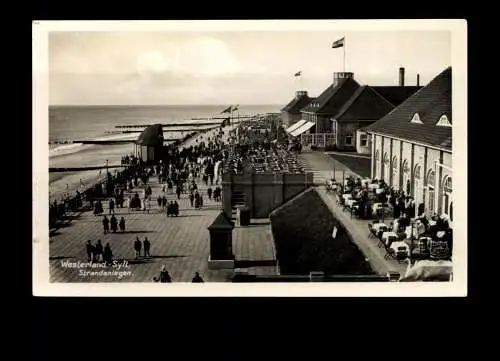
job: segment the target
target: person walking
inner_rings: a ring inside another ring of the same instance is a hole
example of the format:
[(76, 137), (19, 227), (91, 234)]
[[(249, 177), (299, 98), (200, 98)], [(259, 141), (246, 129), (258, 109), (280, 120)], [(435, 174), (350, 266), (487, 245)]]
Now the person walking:
[(102, 262), (104, 261), (103, 252), (103, 246), (100, 239), (97, 242), (97, 243), (94, 248), (94, 261), (97, 262)]
[(140, 237), (137, 237), (135, 243), (134, 241), (135, 258), (136, 259), (138, 259), (140, 256), (141, 249), (142, 247), (142, 243), (139, 238)]
[(110, 223), (110, 227), (112, 232), (115, 233), (116, 233), (117, 229), (117, 220), (114, 214), (111, 216)]
[(94, 247), (91, 242), (93, 241), (89, 240), (88, 240), (86, 245), (86, 249), (87, 257), (88, 262), (91, 262), (93, 258), (94, 251)]
[(110, 243), (106, 243), (106, 245), (104, 249), (103, 258), (106, 265), (108, 265), (112, 264), (112, 258), (113, 256), (111, 248), (109, 244)]
[(144, 257), (150, 257), (150, 250), (151, 244), (147, 237), (146, 236), (144, 242), (143, 240), (144, 250)]
[(114, 214), (115, 203), (113, 199), (112, 198), (109, 202), (109, 212), (110, 216), (111, 214), (115, 215)]
[(108, 233), (109, 231), (109, 221), (106, 216), (104, 216), (103, 223), (103, 225), (104, 233)]

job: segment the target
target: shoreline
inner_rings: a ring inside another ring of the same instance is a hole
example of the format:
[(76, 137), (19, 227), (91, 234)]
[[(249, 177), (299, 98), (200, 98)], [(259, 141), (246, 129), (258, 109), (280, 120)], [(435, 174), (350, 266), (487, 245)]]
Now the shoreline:
[[(81, 177), (80, 187), (76, 182), (73, 182), (73, 186), (67, 189), (51, 190), (51, 186), (56, 182), (49, 182), (49, 203), (51, 204), (55, 201), (61, 202), (67, 197), (70, 201), (76, 197), (76, 191), (79, 191), (81, 195), (98, 185), (100, 185), (106, 181), (107, 177), (106, 172), (99, 174), (99, 173), (93, 176)], [(191, 132), (187, 134), (181, 139), (171, 143), (180, 148), (190, 147), (189, 142), (194, 141), (199, 137), (219, 127), (214, 127), (209, 129), (201, 129), (198, 131)], [(58, 172), (49, 172), (49, 174), (60, 173), (73, 173), (86, 170), (83, 169), (79, 170), (70, 170)], [(129, 169), (129, 166), (125, 165), (115, 174), (118, 175)], [(225, 126), (221, 129), (226, 130), (233, 127), (238, 124), (233, 123)], [(102, 167), (94, 170), (102, 169), (106, 168)], [(92, 166), (87, 168), (93, 168)], [(95, 169), (91, 169), (90, 171)]]

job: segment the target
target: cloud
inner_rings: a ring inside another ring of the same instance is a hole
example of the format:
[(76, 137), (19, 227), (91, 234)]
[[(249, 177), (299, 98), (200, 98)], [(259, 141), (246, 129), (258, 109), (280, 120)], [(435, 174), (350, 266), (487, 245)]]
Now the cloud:
[(237, 61), (225, 43), (219, 40), (208, 37), (199, 37), (190, 41), (162, 50), (154, 50), (143, 52), (137, 55), (136, 70), (140, 75), (149, 74), (168, 73), (176, 77), (189, 76), (212, 77), (232, 75), (237, 73), (241, 69)]

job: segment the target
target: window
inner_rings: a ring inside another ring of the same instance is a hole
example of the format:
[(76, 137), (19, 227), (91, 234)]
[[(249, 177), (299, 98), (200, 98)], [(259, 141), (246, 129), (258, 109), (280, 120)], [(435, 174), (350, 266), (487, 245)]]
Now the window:
[(415, 113), (412, 118), (411, 121), (412, 123), (423, 124), (418, 113)]
[(382, 179), (387, 183), (389, 183), (390, 179), (390, 166), (389, 157), (386, 151), (383, 156), (383, 163), (384, 165), (383, 170), (383, 174)]
[(376, 150), (375, 155), (375, 174), (374, 178), (379, 179), (383, 178), (382, 177), (381, 170), (380, 153), (379, 150)]
[(429, 188), (430, 187), (434, 188), (435, 180), (435, 174), (434, 170), (430, 170), (428, 173), (426, 184)]
[[(443, 213), (449, 215), (451, 207), (452, 184), (452, 178), (448, 176), (444, 179), (442, 188), (443, 204), (442, 202), (443, 208)], [(450, 219), (451, 221), (451, 217), (450, 215)]]
[(428, 210), (431, 215), (434, 213), (434, 192), (435, 172), (431, 169), (428, 173), (426, 182), (428, 189), (428, 196), (429, 194), (428, 201)]
[(447, 116), (446, 115), (442, 115), (436, 124), (436, 126), (451, 127), (452, 125), (449, 120)]
[(397, 189), (399, 188), (398, 169), (398, 158), (393, 156), (391, 164), (392, 168), (392, 176), (391, 185)]
[(383, 158), (383, 162), (384, 164), (388, 164), (389, 162), (389, 157), (387, 153), (388, 152), (385, 152)]
[(420, 172), (421, 170), (419, 165), (416, 165), (415, 167), (414, 174), (414, 178), (420, 180)]
[(354, 133), (352, 129), (348, 129), (346, 130), (345, 141), (345, 145), (352, 145), (353, 143)]
[(403, 183), (405, 186), (405, 191), (407, 195), (409, 195), (411, 190), (411, 184), (409, 174), (408, 161), (405, 159), (403, 162), (402, 169), (402, 173)]
[(421, 174), (421, 169), (420, 165), (416, 165), (414, 168), (414, 176), (413, 193), (415, 200), (415, 202), (419, 205), (424, 202), (423, 195), (423, 190), (421, 187), (422, 183), (421, 182), (421, 177), (420, 172)]
[(366, 133), (362, 133), (360, 136), (360, 146), (362, 147), (366, 147), (368, 142), (368, 135)]

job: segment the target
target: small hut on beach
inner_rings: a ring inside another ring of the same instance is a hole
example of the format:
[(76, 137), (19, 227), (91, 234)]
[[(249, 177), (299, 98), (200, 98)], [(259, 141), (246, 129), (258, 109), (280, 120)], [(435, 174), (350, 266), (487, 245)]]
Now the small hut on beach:
[(145, 162), (154, 162), (158, 160), (161, 154), (161, 150), (163, 146), (163, 129), (161, 124), (155, 124), (146, 128), (139, 136), (136, 141), (136, 147), (135, 152), (137, 156)]

